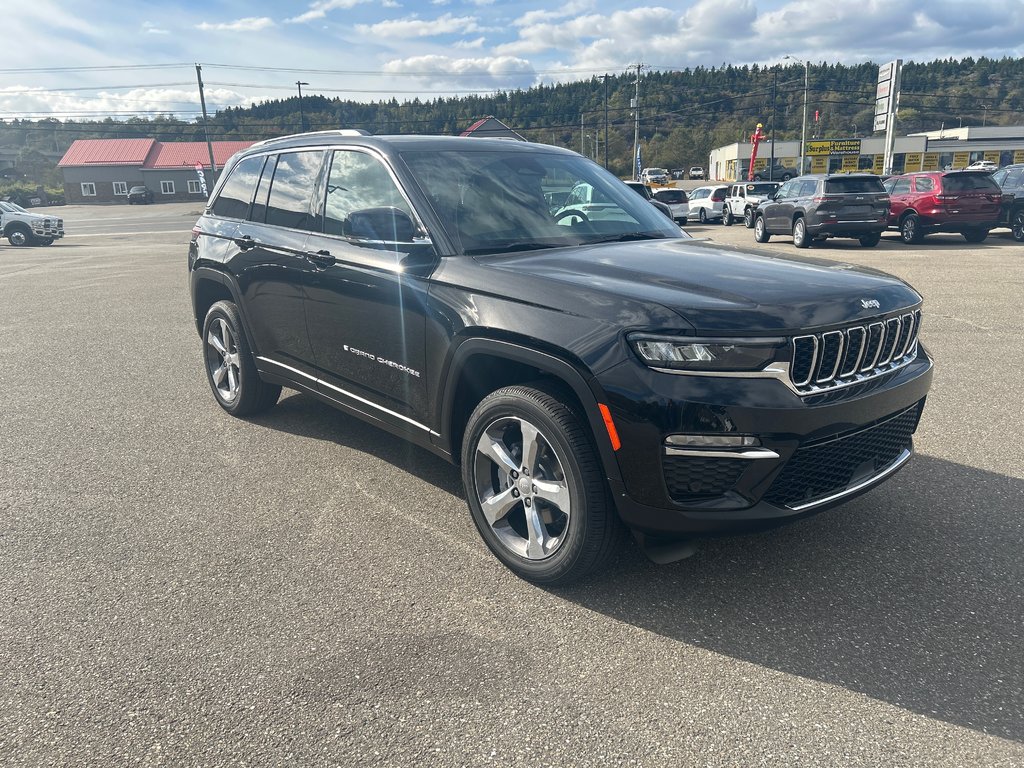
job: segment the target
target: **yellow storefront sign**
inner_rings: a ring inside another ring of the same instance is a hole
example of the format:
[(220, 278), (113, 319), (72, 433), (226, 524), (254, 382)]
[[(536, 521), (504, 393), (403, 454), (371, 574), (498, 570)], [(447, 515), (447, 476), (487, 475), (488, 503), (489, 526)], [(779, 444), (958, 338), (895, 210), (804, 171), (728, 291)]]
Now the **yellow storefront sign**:
[(859, 155), (861, 151), (861, 140), (857, 139), (851, 140), (819, 140), (807, 142), (805, 154), (809, 156), (830, 155)]
[(1000, 151), (996, 150), (994, 151), (985, 151), (983, 154), (983, 160), (994, 162), (998, 165), (1000, 161)]
[(763, 169), (767, 168), (767, 163), (768, 163), (767, 159), (763, 158), (757, 158), (755, 162), (755, 169)]
[(859, 156), (851, 155), (847, 155), (842, 157), (842, 172), (848, 172), (857, 171), (859, 166)]
[(823, 173), (827, 172), (828, 160), (828, 156), (813, 156), (811, 159), (811, 173)]
[(922, 153), (906, 153), (905, 157), (904, 170), (905, 172), (918, 171), (922, 169)]
[(954, 169), (959, 169), (966, 168), (970, 163), (970, 152), (954, 152), (952, 165)]
[(1013, 163), (1024, 163), (1024, 149), (1020, 149), (1018, 150), (1014, 150), (1013, 159)]
[(930, 152), (928, 153), (924, 153), (922, 159), (922, 170), (927, 171), (937, 171), (939, 168), (939, 153)]
[(873, 157), (873, 163), (872, 172), (879, 175), (883, 174), (884, 168), (884, 154), (875, 154)]

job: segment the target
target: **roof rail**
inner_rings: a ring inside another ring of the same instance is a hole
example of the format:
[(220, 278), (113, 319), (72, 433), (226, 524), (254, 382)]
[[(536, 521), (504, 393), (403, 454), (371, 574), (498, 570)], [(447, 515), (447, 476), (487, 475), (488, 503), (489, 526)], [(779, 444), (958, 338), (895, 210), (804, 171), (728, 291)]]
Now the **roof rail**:
[(372, 134), (362, 129), (331, 129), (327, 130), (270, 138), (256, 143), (252, 145), (253, 147), (262, 146), (286, 140), (291, 140), (299, 136), (367, 136)]

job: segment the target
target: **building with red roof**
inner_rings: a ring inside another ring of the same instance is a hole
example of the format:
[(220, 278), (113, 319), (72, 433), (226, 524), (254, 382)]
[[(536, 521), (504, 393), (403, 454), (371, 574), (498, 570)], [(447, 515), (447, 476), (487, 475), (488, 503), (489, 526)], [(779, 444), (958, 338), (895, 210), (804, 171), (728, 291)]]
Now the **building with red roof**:
[[(142, 185), (151, 190), (156, 202), (189, 201), (204, 202), (216, 179), (216, 173), (210, 166), (208, 145), (204, 142), (160, 142), (153, 139), (86, 139), (75, 141), (58, 163), (64, 175), (65, 198), (68, 203), (105, 203), (126, 201), (129, 188)], [(249, 141), (212, 141), (216, 171), (220, 170), (232, 155), (254, 143)]]

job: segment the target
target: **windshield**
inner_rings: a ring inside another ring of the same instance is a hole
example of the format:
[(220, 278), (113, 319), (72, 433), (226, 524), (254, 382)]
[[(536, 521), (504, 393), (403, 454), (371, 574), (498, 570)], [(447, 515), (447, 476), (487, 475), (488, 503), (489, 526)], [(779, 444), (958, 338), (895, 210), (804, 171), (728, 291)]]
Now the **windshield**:
[(884, 193), (885, 189), (882, 184), (880, 179), (873, 177), (860, 177), (836, 178), (832, 177), (826, 181), (826, 194), (861, 193)]
[(747, 193), (753, 195), (761, 195), (766, 196), (772, 192), (776, 191), (779, 187), (781, 183), (773, 182), (768, 182), (766, 183), (755, 183), (747, 184), (746, 187)]
[(5, 210), (9, 212), (13, 212), (28, 213), (25, 209), (13, 203), (5, 201), (0, 201), (0, 209)]
[(658, 209), (598, 165), (582, 157), (540, 150), (524, 151), (519, 147), (507, 150), (409, 151), (401, 154), (450, 237), (462, 253), (469, 255), (580, 245), (611, 240), (678, 238), (687, 236)]

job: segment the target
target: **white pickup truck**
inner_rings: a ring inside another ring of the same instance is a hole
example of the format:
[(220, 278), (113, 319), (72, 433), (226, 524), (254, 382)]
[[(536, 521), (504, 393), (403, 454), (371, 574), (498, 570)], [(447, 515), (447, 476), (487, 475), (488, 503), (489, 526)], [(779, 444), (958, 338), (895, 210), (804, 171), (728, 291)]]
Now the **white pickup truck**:
[(5, 237), (12, 246), (38, 245), (51, 245), (55, 240), (64, 236), (63, 218), (31, 213), (11, 202), (0, 201), (0, 236)]
[(767, 200), (769, 195), (779, 188), (780, 182), (755, 182), (734, 183), (730, 187), (723, 205), (722, 223), (729, 226), (737, 219), (742, 219), (747, 228), (752, 228), (754, 224), (753, 212), (759, 204)]

